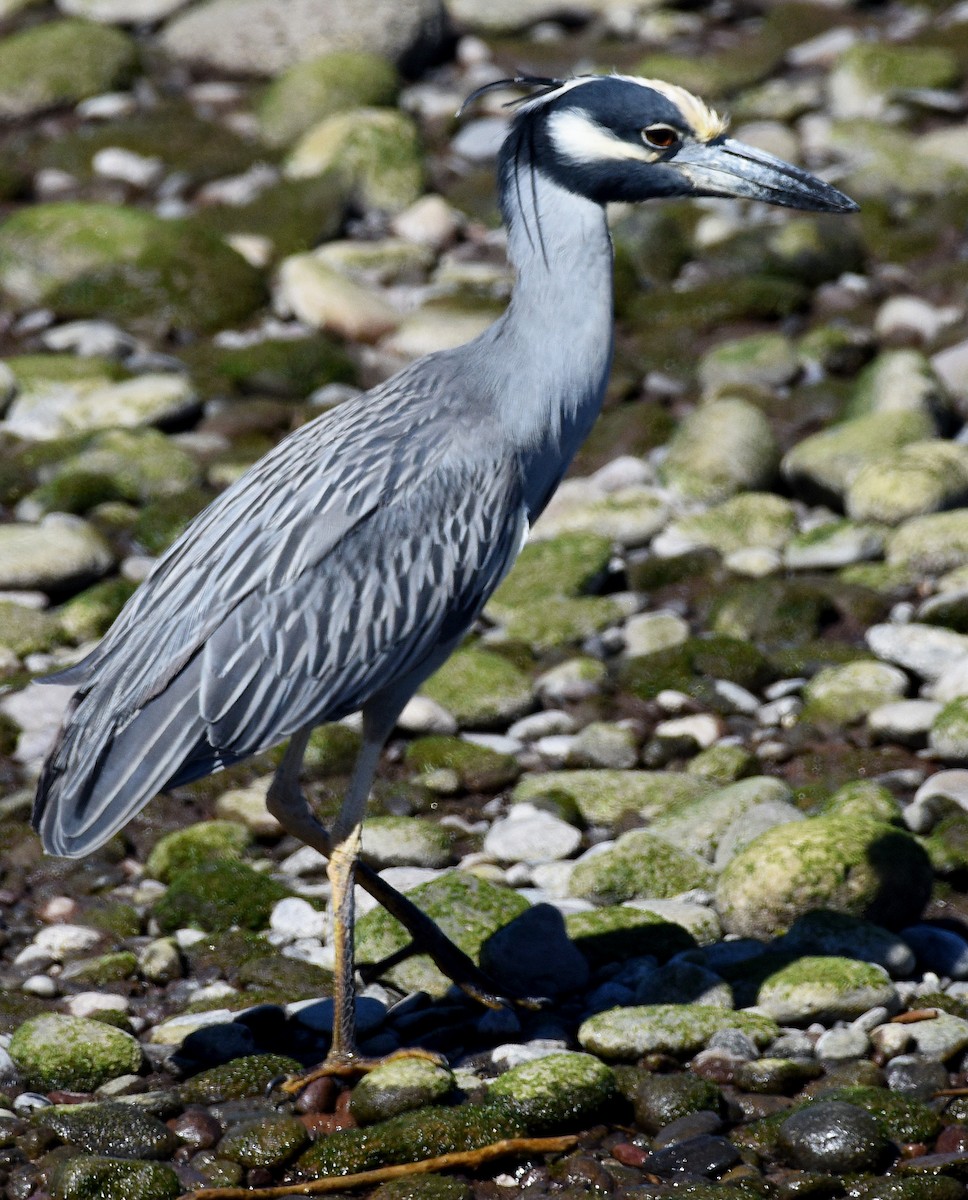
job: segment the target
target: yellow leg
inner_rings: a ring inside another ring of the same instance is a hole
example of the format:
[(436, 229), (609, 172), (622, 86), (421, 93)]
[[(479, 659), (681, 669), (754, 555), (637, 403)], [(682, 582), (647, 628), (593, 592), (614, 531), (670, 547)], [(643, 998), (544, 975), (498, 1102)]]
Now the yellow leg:
[(334, 957), (334, 1012), (332, 1042), (327, 1062), (350, 1065), (358, 1056), (356, 1044), (354, 939), (354, 901), (355, 867), (360, 845), (361, 826), (357, 823), (346, 838), (333, 846), (327, 869), (331, 892)]

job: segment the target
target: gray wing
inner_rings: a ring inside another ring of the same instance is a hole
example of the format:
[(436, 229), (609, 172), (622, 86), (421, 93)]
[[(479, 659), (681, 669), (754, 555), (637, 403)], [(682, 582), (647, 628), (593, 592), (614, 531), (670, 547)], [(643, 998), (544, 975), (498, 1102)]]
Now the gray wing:
[[(523, 511), (517, 467), (511, 459), (455, 456), (447, 445), (421, 436), (419, 412), (404, 437), (381, 422), (380, 439), (351, 437), (338, 430), (339, 468), (321, 469), (318, 438), (301, 430), (206, 512), (175, 545), (83, 669), (65, 725), (42, 773), (33, 819), (50, 851), (82, 855), (111, 836), (158, 791), (273, 745), (301, 727), (349, 713), (396, 679), (418, 674), (438, 646), (453, 641), (471, 623), (512, 561), (520, 544)], [(281, 463), (288, 472), (284, 487), (277, 478)]]

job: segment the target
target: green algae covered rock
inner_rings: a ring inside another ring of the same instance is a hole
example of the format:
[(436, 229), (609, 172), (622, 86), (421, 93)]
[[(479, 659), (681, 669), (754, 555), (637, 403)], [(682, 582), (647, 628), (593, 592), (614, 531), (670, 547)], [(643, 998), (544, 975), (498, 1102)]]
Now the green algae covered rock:
[(180, 1097), (184, 1104), (209, 1104), (263, 1095), (268, 1084), (278, 1076), (296, 1073), (302, 1068), (297, 1060), (279, 1054), (261, 1054), (242, 1057), (200, 1073), (183, 1083), (180, 1088)]
[[(134, 582), (119, 577), (101, 581), (84, 590), (59, 608), (56, 615), (60, 628), (73, 641), (78, 644), (101, 637), (106, 633), (137, 586)], [(0, 626), (7, 632), (1, 616)]]
[(894, 794), (886, 787), (871, 780), (855, 780), (841, 786), (829, 798), (822, 802), (819, 815), (864, 818), (892, 824), (900, 824), (901, 806)]
[(153, 847), (146, 864), (146, 873), (151, 877), (167, 883), (180, 871), (218, 859), (238, 859), (251, 842), (251, 834), (245, 826), (235, 821), (216, 820), (199, 822), (163, 836)]
[(968, 697), (957, 697), (945, 704), (934, 720), (929, 736), (930, 749), (939, 757), (949, 762), (960, 762), (968, 760)]
[(826, 668), (817, 673), (804, 689), (803, 720), (840, 726), (856, 723), (881, 705), (904, 697), (909, 685), (907, 675), (897, 668), (881, 662), (864, 660)]
[(363, 207), (398, 212), (412, 204), (421, 194), (424, 184), (424, 169), (417, 127), (411, 118), (395, 109), (374, 107), (365, 107), (337, 113), (324, 119), (306, 132), (293, 148), (286, 165), (286, 174), (293, 179), (319, 175), (335, 167), (343, 172), (358, 203)]
[(170, 1166), (161, 1163), (90, 1155), (80, 1155), (58, 1162), (53, 1172), (50, 1185), (51, 1200), (129, 1200), (135, 1196), (140, 1200), (174, 1200), (182, 1194), (182, 1188), (175, 1172)]
[(669, 531), (692, 548), (710, 548), (724, 556), (748, 547), (766, 547), (780, 551), (796, 532), (796, 514), (793, 504), (785, 498), (766, 492), (745, 492), (703, 511), (683, 516), (670, 524)]
[(0, 118), (9, 119), (33, 115), (50, 108), (73, 104), (83, 99), (124, 85), (133, 75), (137, 62), (137, 52), (133, 41), (118, 30), (102, 27), (86, 21), (65, 19), (50, 21), (0, 40)]
[(389, 1119), (405, 1112), (442, 1101), (454, 1087), (454, 1076), (449, 1070), (426, 1060), (412, 1058), (387, 1061), (364, 1076), (353, 1090), (350, 1111), (360, 1124), (370, 1124)]
[(742, 935), (768, 938), (784, 932), (798, 917), (813, 909), (828, 909), (861, 917), (890, 928), (901, 927), (918, 919), (931, 893), (932, 873), (928, 857), (915, 839), (891, 825), (861, 817), (833, 815), (817, 817), (767, 830), (736, 855), (720, 875), (716, 891), (716, 908), (727, 931)]
[(921, 352), (909, 349), (883, 350), (858, 374), (846, 413), (851, 418), (874, 413), (913, 411), (932, 417), (936, 422), (950, 416), (951, 401), (944, 386), (927, 357)]
[(794, 347), (788, 338), (778, 333), (765, 333), (723, 342), (705, 354), (699, 363), (699, 379), (705, 393), (714, 394), (738, 385), (748, 384), (769, 387), (778, 387), (791, 382), (799, 372), (800, 367)]
[(662, 961), (695, 945), (695, 939), (687, 929), (656, 913), (622, 905), (600, 907), (594, 910), (568, 913), (565, 918), (565, 927), (569, 937), (594, 968), (610, 963), (651, 955)]
[(909, 519), (963, 504), (968, 497), (968, 447), (950, 441), (933, 440), (911, 443), (889, 459), (877, 461), (862, 469), (851, 484), (846, 496), (846, 511), (855, 519), (898, 525)]
[(422, 692), (439, 703), (454, 716), (462, 727), (485, 729), (500, 726), (528, 712), (532, 702), (532, 686), (530, 678), (507, 658), (494, 652), (472, 646), (457, 651), (447, 661), (422, 687)]
[(164, 220), (147, 211), (103, 203), (67, 202), (34, 205), (20, 210), (0, 227), (0, 289), (12, 305), (23, 308), (44, 304), (63, 316), (105, 318), (149, 332), (176, 326), (204, 332), (244, 319), (264, 300), (262, 276), (217, 236), (187, 221)]
[(878, 1122), (884, 1134), (897, 1144), (905, 1144), (931, 1141), (940, 1131), (941, 1121), (937, 1112), (917, 1098), (881, 1087), (856, 1086), (834, 1088), (821, 1094), (824, 1100), (834, 1099), (857, 1105), (871, 1114)]
[(650, 827), (651, 831), (681, 849), (711, 861), (715, 858), (719, 840), (732, 823), (738, 820), (758, 805), (771, 802), (792, 800), (792, 792), (782, 781), (769, 776), (755, 776), (725, 786), (698, 798), (678, 804), (656, 817)]
[(491, 748), (458, 738), (444, 735), (432, 735), (416, 738), (407, 745), (404, 756), (406, 765), (420, 774), (442, 770), (455, 771), (461, 786), (469, 792), (496, 792), (513, 783), (519, 775), (521, 769), (513, 755), (499, 753)]
[(636, 1125), (652, 1135), (672, 1122), (700, 1111), (720, 1111), (723, 1106), (723, 1094), (714, 1082), (698, 1078), (688, 1072), (677, 1074), (656, 1074), (641, 1072), (634, 1087), (633, 1098)]
[[(477, 962), (484, 940), (528, 909), (528, 902), (512, 889), (494, 885), (481, 878), (458, 871), (450, 871), (409, 891), (407, 897), (432, 918), (445, 934)], [(356, 956), (359, 963), (377, 962), (403, 949), (410, 941), (410, 935), (385, 909), (377, 908), (365, 914), (356, 924)], [(408, 992), (423, 990), (434, 996), (442, 996), (450, 988), (450, 982), (425, 954), (409, 958), (385, 972), (386, 979)]]
[(889, 566), (901, 567), (919, 576), (940, 574), (968, 565), (968, 509), (961, 508), (948, 512), (934, 513), (907, 520), (890, 535), (885, 552)]
[(577, 769), (525, 775), (517, 784), (512, 794), (512, 803), (528, 803), (560, 810), (566, 818), (576, 812), (589, 824), (610, 825), (627, 813), (635, 813), (645, 819), (653, 819), (668, 809), (707, 794), (714, 789), (714, 784), (704, 779), (670, 771), (630, 771), (614, 769)]
[(245, 864), (230, 858), (199, 863), (173, 874), (168, 890), (155, 907), (154, 914), (162, 932), (171, 932), (187, 926), (216, 932), (236, 927), (258, 930), (267, 926), (272, 909), (276, 902), (290, 894), (288, 888)]
[(46, 653), (63, 640), (57, 618), (51, 613), (30, 609), (23, 605), (7, 601), (0, 601), (0, 645), (8, 648), (19, 656), (37, 652)]
[(584, 1048), (607, 1059), (629, 1061), (650, 1053), (665, 1053), (683, 1056), (692, 1054), (703, 1048), (715, 1032), (728, 1029), (738, 1029), (752, 1039), (757, 1046), (764, 1047), (774, 1040), (780, 1030), (776, 1022), (762, 1014), (731, 1011), (722, 1007), (698, 1004), (658, 1004), (614, 1009), (595, 1015), (584, 1022), (578, 1032), (578, 1040)]
[(686, 497), (707, 502), (722, 501), (740, 491), (763, 489), (775, 475), (779, 454), (771, 427), (762, 412), (752, 404), (740, 398), (723, 398), (703, 405), (684, 420), (670, 442), (668, 453), (661, 466), (662, 480)]
[(583, 1125), (593, 1120), (605, 1107), (616, 1093), (616, 1081), (612, 1070), (592, 1055), (564, 1051), (524, 1063), (503, 1073), (489, 1088), (489, 1098), (502, 1098), (521, 1114), (529, 1130), (537, 1134)]
[(308, 1129), (297, 1118), (281, 1114), (274, 1114), (240, 1122), (230, 1127), (218, 1142), (218, 1156), (247, 1168), (280, 1166), (291, 1160), (309, 1141)]
[[(472, 1200), (473, 1193), (471, 1187), (462, 1180), (451, 1176), (425, 1175), (405, 1177), (382, 1184), (371, 1193), (371, 1200)], [(950, 1200), (948, 1197), (938, 1197), (937, 1200)], [(928, 1200), (936, 1200), (933, 1195)]]
[(314, 1178), (353, 1173), (401, 1163), (410, 1163), (449, 1153), (476, 1149), (506, 1138), (527, 1136), (529, 1132), (525, 1116), (505, 1101), (493, 1100), (482, 1104), (464, 1104), (452, 1108), (425, 1107), (364, 1128), (341, 1130), (317, 1140), (297, 1161), (296, 1166), (303, 1177)]
[(298, 63), (287, 70), (267, 87), (258, 105), (258, 118), (264, 138), (273, 145), (287, 145), (320, 121), (344, 110), (393, 104), (399, 87), (399, 79), (393, 66), (382, 57), (361, 51), (333, 52)]
[(97, 1154), (126, 1159), (168, 1159), (180, 1144), (179, 1139), (162, 1121), (132, 1104), (110, 1103), (55, 1106), (41, 1110), (35, 1118), (37, 1123), (52, 1130), (65, 1142), (88, 1154)]
[(617, 904), (633, 898), (669, 898), (696, 887), (712, 887), (714, 875), (708, 865), (695, 855), (679, 849), (649, 830), (639, 829), (619, 836), (613, 848), (586, 858), (577, 864), (571, 875), (569, 887), (570, 894), (602, 904)]
[(362, 835), (362, 855), (379, 869), (385, 866), (408, 866), (432, 868), (441, 868), (450, 864), (453, 858), (450, 832), (437, 821), (410, 816), (376, 816), (368, 818), (364, 825)]
[(892, 1006), (897, 1003), (897, 994), (887, 972), (882, 966), (837, 956), (804, 956), (770, 974), (760, 985), (757, 997), (757, 1007), (782, 1024), (818, 1021), (853, 1020), (870, 1009), (881, 1005)]
[(139, 1071), (142, 1060), (142, 1050), (137, 1041), (127, 1033), (112, 1028), (100, 1021), (58, 1014), (46, 1014), (29, 1019), (14, 1032), (9, 1048), (9, 1053), (30, 1086), (45, 1091), (57, 1089), (91, 1091), (111, 1079)]

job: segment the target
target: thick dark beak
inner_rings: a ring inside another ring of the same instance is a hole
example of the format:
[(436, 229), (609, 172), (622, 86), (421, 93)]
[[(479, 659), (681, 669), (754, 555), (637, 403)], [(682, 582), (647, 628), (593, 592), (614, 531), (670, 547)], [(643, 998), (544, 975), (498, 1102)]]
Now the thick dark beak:
[(751, 199), (802, 210), (843, 213), (857, 211), (858, 205), (843, 193), (814, 176), (780, 159), (733, 139), (723, 138), (708, 144), (687, 144), (665, 164), (681, 172), (698, 195)]

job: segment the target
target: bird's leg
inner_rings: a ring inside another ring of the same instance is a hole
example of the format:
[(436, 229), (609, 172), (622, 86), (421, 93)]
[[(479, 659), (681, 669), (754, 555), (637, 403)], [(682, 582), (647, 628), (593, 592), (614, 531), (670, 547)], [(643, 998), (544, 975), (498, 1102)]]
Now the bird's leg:
[[(407, 953), (427, 953), (441, 971), (469, 996), (486, 1007), (499, 1009), (507, 1002), (495, 983), (475, 964), (471, 958), (445, 935), (430, 917), (365, 863), (357, 861), (355, 869), (356, 882), (404, 926), (413, 940)], [(267, 798), (267, 808), (287, 832), (329, 858), (333, 849), (330, 835), (316, 817), (300, 786), (300, 772), (311, 729), (305, 729), (293, 735), (271, 785)], [(530, 1008), (541, 1007), (540, 1001), (515, 996), (515, 1002)]]

